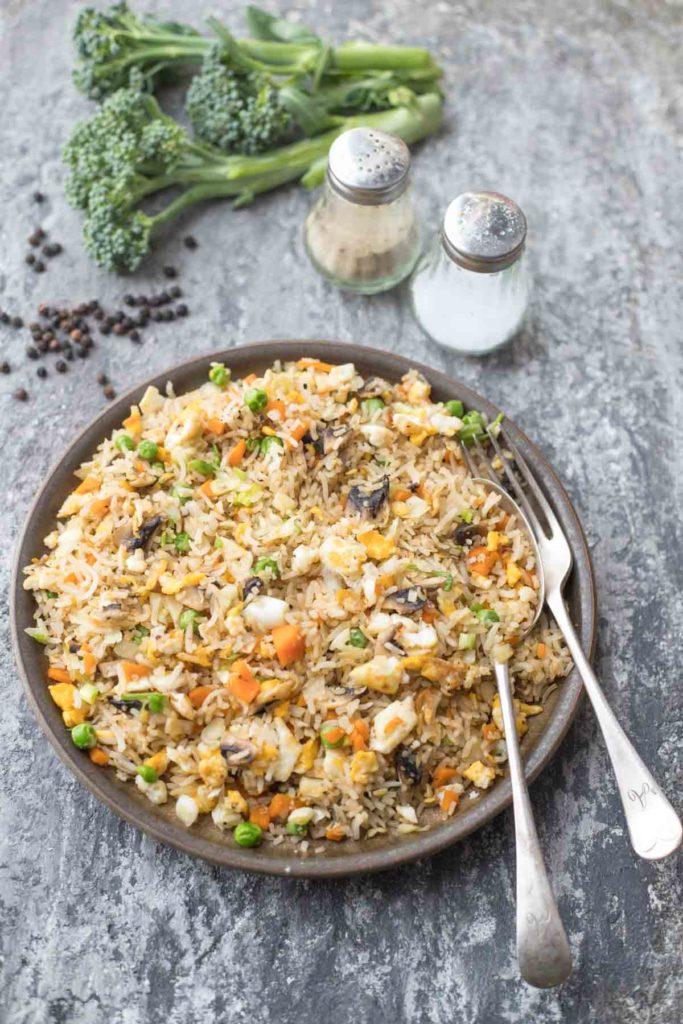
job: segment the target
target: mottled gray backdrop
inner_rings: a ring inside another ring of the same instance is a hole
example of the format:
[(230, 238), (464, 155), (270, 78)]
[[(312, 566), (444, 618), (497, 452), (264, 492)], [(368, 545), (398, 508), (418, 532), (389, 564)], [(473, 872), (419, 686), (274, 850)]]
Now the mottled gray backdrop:
[[(2, 328), (0, 354), (19, 369), (0, 380), (3, 513), (3, 610), (13, 541), (42, 475), (69, 440), (104, 404), (94, 377), (104, 368), (119, 390), (187, 355), (254, 339), (325, 336), (362, 341), (416, 356), (458, 376), (507, 410), (548, 454), (571, 492), (589, 537), (597, 576), (600, 622), (597, 668), (611, 700), (675, 802), (681, 807), (681, 430), (683, 179), (676, 149), (681, 139), (681, 2), (648, 0), (512, 0), (295, 2), (290, 7), (329, 36), (422, 43), (436, 50), (447, 71), (448, 123), (415, 159), (417, 195), (425, 223), (434, 228), (448, 199), (468, 187), (494, 188), (515, 196), (527, 213), (536, 286), (531, 327), (506, 353), (478, 361), (451, 356), (426, 341), (410, 316), (405, 291), (373, 299), (346, 298), (325, 286), (306, 263), (300, 228), (311, 198), (295, 187), (239, 212), (213, 205), (188, 220), (202, 247), (188, 255), (174, 233), (138, 277), (135, 287), (158, 285), (163, 263), (179, 264), (193, 316), (137, 349), (126, 339), (103, 343), (80, 371), (40, 382), (22, 354), (27, 338)], [(561, 990), (541, 994), (519, 981), (513, 952), (513, 835), (508, 815), (431, 862), (348, 883), (312, 884), (230, 874), (162, 848), (117, 819), (78, 786), (52, 753), (25, 706), (3, 621), (0, 738), (2, 797), (0, 1020), (5, 1024), (187, 1024), (197, 1021), (387, 1024), (678, 1024), (683, 1019), (681, 862), (638, 863), (629, 847), (605, 752), (589, 709), (585, 707), (552, 765), (532, 789), (539, 829), (575, 956), (575, 975)], [(80, 4), (61, 0), (1, 0), (0, 306), (29, 317), (36, 302), (99, 297), (117, 305), (127, 286), (95, 268), (80, 250), (78, 216), (63, 203), (59, 152), (70, 126), (90, 109), (70, 84), (69, 27)], [(67, 251), (41, 279), (23, 265), (26, 236), (38, 218)], [(241, 2), (168, 0), (155, 9), (197, 21), (217, 8), (238, 28)], [(25, 406), (9, 397), (20, 383), (32, 392)], [(29, 199), (35, 187), (50, 196), (39, 212)]]

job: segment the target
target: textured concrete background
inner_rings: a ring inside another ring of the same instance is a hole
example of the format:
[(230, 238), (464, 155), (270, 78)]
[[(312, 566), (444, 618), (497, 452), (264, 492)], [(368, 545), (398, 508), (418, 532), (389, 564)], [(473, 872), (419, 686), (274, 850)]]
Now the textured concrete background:
[[(95, 374), (105, 368), (119, 390), (183, 357), (215, 346), (271, 337), (339, 337), (413, 354), (460, 377), (505, 408), (542, 447), (560, 472), (583, 519), (595, 561), (600, 607), (599, 676), (646, 759), (680, 807), (681, 770), (680, 631), (681, 612), (680, 458), (681, 442), (681, 283), (683, 279), (683, 179), (675, 145), (680, 138), (681, 3), (648, 0), (408, 2), (321, 4), (308, 0), (291, 5), (325, 34), (422, 43), (435, 49), (447, 68), (448, 122), (441, 137), (425, 146), (416, 159), (417, 194), (426, 222), (434, 226), (447, 200), (466, 187), (493, 187), (516, 196), (528, 215), (536, 287), (532, 325), (513, 348), (480, 362), (450, 356), (421, 338), (402, 291), (368, 301), (345, 297), (325, 287), (305, 262), (300, 229), (310, 198), (293, 188), (238, 213), (214, 205), (188, 222), (202, 246), (186, 255), (176, 233), (140, 275), (136, 289), (160, 284), (163, 263), (179, 263), (193, 316), (137, 349), (126, 339), (103, 345), (77, 372), (40, 382), (22, 354), (27, 339), (2, 329), (0, 354), (23, 369), (0, 379), (4, 485), (3, 606), (12, 543), (43, 473), (72, 437), (103, 405)], [(193, 1021), (413, 1024), (678, 1024), (683, 1016), (681, 862), (637, 863), (630, 849), (603, 745), (587, 707), (532, 794), (547, 860), (575, 955), (575, 975), (560, 991), (539, 993), (519, 982), (514, 957), (512, 830), (508, 816), (433, 861), (368, 879), (317, 885), (228, 873), (161, 848), (112, 816), (75, 783), (48, 748), (25, 706), (3, 623), (0, 749), (2, 796), (0, 1021), (15, 1024), (184, 1024)], [(69, 83), (69, 26), (79, 5), (61, 0), (1, 0), (0, 306), (30, 319), (36, 302), (100, 298), (118, 306), (126, 285), (91, 266), (79, 245), (79, 218), (62, 201), (59, 151), (70, 125), (89, 108)], [(67, 250), (42, 278), (27, 272), (21, 260), (36, 214)], [(199, 21), (211, 4), (169, 2), (157, 9)], [(32, 395), (27, 406), (12, 402), (10, 392), (25, 381)], [(241, 3), (215, 3), (235, 28)], [(39, 212), (29, 200), (36, 187), (51, 197)]]

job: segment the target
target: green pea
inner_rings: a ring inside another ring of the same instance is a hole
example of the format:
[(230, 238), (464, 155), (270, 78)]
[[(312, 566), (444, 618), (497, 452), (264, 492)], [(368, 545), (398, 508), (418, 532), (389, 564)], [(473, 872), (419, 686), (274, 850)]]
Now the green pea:
[(359, 628), (350, 628), (349, 635), (348, 645), (357, 648), (363, 649), (367, 647), (370, 641)]
[(231, 371), (221, 363), (213, 363), (208, 375), (210, 381), (219, 387), (225, 387), (231, 378)]
[(184, 630), (188, 628), (191, 624), (194, 632), (198, 632), (198, 625), (202, 618), (198, 612), (192, 609), (186, 608), (180, 614), (178, 621), (180, 628)]
[(191, 541), (189, 535), (185, 532), (178, 532), (173, 539), (173, 544), (177, 552), (182, 554), (189, 552), (191, 545)]
[(246, 847), (254, 847), (260, 844), (262, 840), (262, 829), (256, 824), (252, 822), (242, 822), (234, 828), (233, 836), (238, 845)]
[(445, 408), (450, 415), (455, 417), (462, 418), (464, 413), (464, 404), (459, 400), (451, 400), (445, 403)]
[(71, 729), (71, 736), (73, 744), (80, 749), (91, 749), (96, 745), (97, 739), (94, 727), (89, 723), (82, 723), (75, 726)]
[(337, 749), (343, 745), (346, 737), (344, 733), (339, 739), (330, 739), (329, 735), (333, 730), (337, 730), (340, 728), (335, 721), (330, 721), (323, 724), (320, 731), (320, 735), (323, 746), (329, 749)]
[(273, 435), (267, 435), (262, 438), (260, 442), (260, 452), (265, 455), (273, 446), (284, 447), (282, 439)]
[(116, 448), (121, 452), (134, 450), (135, 444), (132, 438), (126, 434), (119, 434), (114, 443)]
[(141, 458), (149, 462), (153, 462), (157, 459), (158, 453), (158, 446), (155, 442), (148, 440), (144, 440), (139, 443), (137, 450), (138, 453)]
[(204, 476), (215, 476), (218, 467), (214, 464), (204, 460), (190, 460), (188, 464), (190, 470)]
[(380, 410), (385, 408), (385, 403), (380, 397), (363, 399), (361, 402), (361, 408), (367, 415), (371, 415)]
[(261, 557), (254, 563), (253, 570), (254, 574), (257, 575), (268, 570), (276, 577), (280, 577), (280, 571), (277, 562), (271, 558)]
[(253, 412), (259, 412), (264, 409), (268, 402), (268, 395), (265, 390), (257, 388), (249, 388), (245, 394), (245, 405)]
[(214, 548), (217, 549), (222, 549), (224, 545), (223, 540), (219, 537), (215, 539), (214, 544)]
[(138, 625), (133, 629), (132, 636), (132, 641), (137, 644), (140, 644), (144, 638), (150, 635), (150, 629), (142, 625)]
[(151, 784), (155, 783), (159, 777), (157, 771), (152, 767), (144, 764), (136, 767), (136, 772), (146, 783)]
[(50, 599), (57, 599), (59, 595), (58, 594), (58, 593), (50, 590), (46, 590), (45, 593), (46, 597)]
[(483, 624), (489, 625), (500, 621), (499, 615), (492, 609), (488, 609), (483, 604), (476, 603), (469, 607), (470, 609)]
[(294, 822), (287, 822), (286, 827), (286, 832), (291, 835), (296, 836), (302, 836), (307, 834), (308, 824), (298, 824)]

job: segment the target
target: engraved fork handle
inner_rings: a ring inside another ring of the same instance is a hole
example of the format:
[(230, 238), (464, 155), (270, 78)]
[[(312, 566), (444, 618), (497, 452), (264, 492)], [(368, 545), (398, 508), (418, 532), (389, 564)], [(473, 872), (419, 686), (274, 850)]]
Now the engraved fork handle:
[(516, 856), (516, 916), (517, 948), (520, 973), (529, 984), (542, 988), (559, 985), (571, 975), (572, 963), (569, 945), (548, 879), (532, 813), (518, 741), (514, 708), (507, 664), (494, 663), (504, 725), (514, 810)]
[(553, 588), (546, 596), (546, 600), (565, 639), (590, 699), (605, 741), (617, 783), (633, 848), (638, 855), (649, 860), (655, 860), (668, 856), (680, 846), (683, 838), (683, 830), (680, 819), (643, 762), (613, 713), (590, 665), (582, 650), (559, 588)]

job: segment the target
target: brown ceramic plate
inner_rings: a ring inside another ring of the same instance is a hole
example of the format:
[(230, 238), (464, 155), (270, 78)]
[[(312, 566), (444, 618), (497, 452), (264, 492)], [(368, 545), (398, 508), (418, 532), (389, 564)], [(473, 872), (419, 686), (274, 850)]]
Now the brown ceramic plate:
[[(500, 410), (459, 382), (400, 356), (352, 344), (315, 341), (260, 342), (196, 358), (137, 386), (109, 406), (78, 437), (48, 475), (31, 508), (19, 544), (14, 571), (11, 615), (14, 646), (30, 705), (57, 754), (81, 782), (109, 808), (152, 837), (183, 851), (223, 866), (297, 877), (337, 877), (385, 869), (439, 852), (490, 821), (511, 803), (510, 781), (503, 779), (476, 801), (468, 802), (450, 819), (427, 832), (326, 845), (325, 853), (305, 857), (293, 850), (266, 844), (256, 849), (243, 849), (213, 827), (210, 817), (188, 831), (175, 817), (173, 802), (156, 808), (133, 786), (116, 780), (113, 772), (96, 767), (72, 743), (46, 687), (46, 661), (40, 646), (26, 636), (24, 628), (33, 624), (33, 598), (22, 586), (22, 567), (43, 552), (42, 539), (52, 528), (57, 510), (74, 485), (74, 471), (127, 415), (130, 404), (138, 402), (149, 384), (163, 389), (170, 379), (178, 393), (192, 389), (206, 380), (210, 361), (221, 360), (232, 369), (234, 378), (267, 368), (275, 359), (288, 360), (314, 356), (333, 362), (353, 361), (362, 373), (396, 380), (414, 366), (431, 382), (436, 400), (460, 398), (468, 408), (480, 409), (493, 419)], [(585, 652), (592, 656), (596, 621), (594, 582), (588, 551), (579, 520), (562, 485), (537, 448), (507, 419), (506, 428), (550, 498), (569, 540), (574, 556), (574, 569), (565, 594)], [(581, 695), (581, 681), (575, 671), (551, 694), (544, 713), (533, 719), (523, 745), (528, 779), (534, 779), (555, 754), (578, 708)]]

